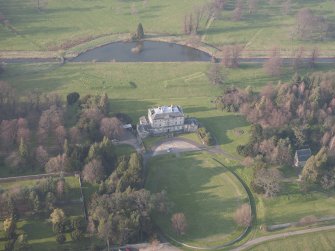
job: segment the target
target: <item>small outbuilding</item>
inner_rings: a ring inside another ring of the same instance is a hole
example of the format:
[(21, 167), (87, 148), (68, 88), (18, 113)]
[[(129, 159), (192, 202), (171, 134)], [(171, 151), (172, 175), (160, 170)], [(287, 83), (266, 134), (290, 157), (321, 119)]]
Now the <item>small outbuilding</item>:
[(304, 167), (304, 166), (309, 158), (310, 158), (312, 154), (311, 153), (311, 149), (309, 148), (305, 148), (307, 149), (302, 149), (298, 150), (295, 152), (294, 161), (294, 166), (297, 167)]

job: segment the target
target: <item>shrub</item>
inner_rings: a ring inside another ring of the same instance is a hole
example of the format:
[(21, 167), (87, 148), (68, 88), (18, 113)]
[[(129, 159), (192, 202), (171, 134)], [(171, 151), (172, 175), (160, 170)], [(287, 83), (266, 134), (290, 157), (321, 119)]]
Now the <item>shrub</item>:
[(207, 131), (207, 129), (203, 127), (202, 127), (198, 129), (197, 132), (198, 135), (205, 144), (211, 146), (209, 145), (214, 145), (214, 139), (209, 131)]
[(316, 223), (318, 221), (317, 217), (313, 215), (308, 215), (310, 216), (306, 216), (300, 219), (298, 224), (303, 226), (306, 225), (310, 225)]
[(235, 221), (239, 226), (246, 227), (250, 226), (252, 222), (251, 208), (250, 205), (245, 203), (235, 211), (234, 218)]
[(74, 241), (78, 241), (82, 239), (83, 235), (83, 234), (82, 230), (78, 229), (75, 229), (75, 230), (71, 232), (71, 239)]
[(84, 228), (84, 225), (83, 218), (79, 216), (76, 217), (71, 220), (71, 229), (74, 230), (78, 230), (76, 229), (80, 230)]
[(63, 234), (58, 234), (56, 237), (56, 239), (57, 243), (62, 244), (66, 241), (66, 236)]
[(117, 118), (124, 124), (131, 124), (132, 122), (132, 118), (128, 115), (124, 113), (116, 113), (115, 116)]

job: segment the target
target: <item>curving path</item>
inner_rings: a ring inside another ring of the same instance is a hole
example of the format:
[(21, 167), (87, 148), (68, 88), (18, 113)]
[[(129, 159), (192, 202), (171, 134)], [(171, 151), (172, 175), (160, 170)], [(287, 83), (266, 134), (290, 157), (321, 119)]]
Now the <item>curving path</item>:
[[(197, 143), (192, 140), (183, 138), (169, 138), (163, 140), (159, 142), (153, 147), (153, 151), (144, 155), (144, 162), (146, 163), (148, 159), (154, 156), (165, 154), (195, 151), (206, 151), (211, 154), (220, 154), (224, 156), (229, 159), (235, 160), (239, 160), (239, 159), (221, 149), (221, 147), (217, 145), (213, 146), (207, 146)], [(243, 232), (236, 238), (224, 244), (216, 246), (210, 247), (202, 247), (190, 245), (179, 241), (170, 236), (163, 234), (162, 235), (171, 241), (187, 248), (190, 248), (196, 250), (219, 250), (227, 247), (232, 245), (237, 242), (241, 241), (249, 232), (252, 226), (248, 226), (250, 227), (245, 228)], [(248, 195), (249, 203), (251, 206), (251, 213), (254, 219), (256, 214), (255, 208), (252, 204), (253, 198), (251, 193), (248, 187), (238, 175), (227, 167), (217, 159), (213, 158), (214, 162), (215, 161), (224, 167), (235, 176), (237, 180), (241, 183), (247, 195)]]
[(310, 229), (293, 231), (284, 233), (276, 234), (269, 236), (260, 237), (249, 241), (237, 248), (230, 250), (233, 251), (241, 251), (250, 248), (254, 246), (262, 243), (265, 242), (278, 239), (290, 237), (298, 235), (302, 235), (305, 234), (318, 232), (330, 230), (335, 230), (335, 225), (330, 225), (332, 226), (328, 226), (315, 228)]

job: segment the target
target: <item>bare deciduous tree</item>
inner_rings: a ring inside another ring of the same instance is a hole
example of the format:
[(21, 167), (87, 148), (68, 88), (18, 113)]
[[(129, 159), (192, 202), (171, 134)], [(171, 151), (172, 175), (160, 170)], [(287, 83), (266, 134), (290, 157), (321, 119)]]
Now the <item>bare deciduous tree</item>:
[(224, 47), (223, 51), (223, 55), (222, 62), (225, 67), (231, 68), (235, 68), (239, 66), (239, 63), (240, 55), (242, 51), (242, 47), (238, 45), (231, 45), (233, 46), (228, 46)]
[(3, 120), (0, 125), (0, 139), (2, 144), (4, 148), (8, 148), (12, 146), (15, 143), (17, 134), (17, 120), (15, 119), (13, 120)]
[(61, 109), (53, 105), (48, 109), (42, 112), (39, 123), (39, 129), (42, 129), (48, 134), (50, 131), (55, 129), (62, 124), (63, 118), (63, 113)]
[(114, 138), (118, 138), (123, 135), (124, 131), (123, 126), (120, 120), (115, 117), (111, 117), (113, 118), (103, 118), (101, 121), (100, 126), (100, 130), (102, 134), (110, 139)]
[(211, 64), (208, 70), (207, 75), (208, 78), (211, 83), (215, 85), (223, 84), (225, 79), (223, 72), (222, 66), (220, 64), (216, 63), (211, 63)]
[(241, 207), (237, 209), (234, 215), (234, 219), (236, 223), (240, 226), (245, 227), (247, 227), (251, 225), (252, 219), (251, 209), (250, 205), (245, 203)]
[(105, 172), (101, 161), (96, 159), (93, 159), (93, 160), (86, 164), (83, 170), (83, 179), (86, 181), (91, 182), (89, 183), (99, 182), (104, 179)]
[(266, 74), (270, 75), (271, 76), (278, 76), (281, 74), (282, 62), (279, 51), (276, 49), (275, 49), (272, 54), (268, 61), (267, 61), (263, 64), (263, 68)]
[(56, 139), (59, 146), (61, 148), (63, 147), (66, 136), (66, 131), (64, 127), (64, 126), (61, 125), (57, 127), (54, 132), (55, 132)]
[(299, 221), (299, 225), (303, 225), (302, 226), (306, 225), (310, 225), (315, 223), (319, 220), (318, 219), (317, 217), (313, 215), (308, 215), (310, 216), (306, 216), (300, 219)]
[(282, 12), (285, 16), (286, 15), (290, 14), (292, 6), (291, 0), (287, 0), (283, 2), (282, 7)]
[(203, 7), (198, 7), (194, 9), (194, 13), (192, 13), (184, 18), (184, 32), (185, 34), (194, 35), (198, 33), (200, 28), (201, 21), (203, 17), (204, 13), (204, 11)]
[(58, 172), (60, 172), (64, 171), (67, 163), (67, 159), (64, 153), (63, 155), (59, 155), (55, 157), (50, 158), (48, 162), (46, 164), (45, 169), (47, 173)]
[(327, 34), (328, 28), (328, 24), (323, 16), (315, 16), (311, 10), (307, 8), (304, 8), (299, 10), (296, 16), (296, 26), (294, 32), (294, 33), (297, 38), (302, 40), (307, 39), (314, 39), (323, 40), (324, 38)]
[(79, 143), (80, 136), (80, 132), (78, 128), (76, 127), (72, 127), (71, 129), (70, 127), (69, 134), (70, 141), (72, 144), (76, 144)]
[(171, 220), (173, 229), (175, 230), (178, 235), (184, 235), (186, 233), (187, 225), (186, 217), (185, 217), (184, 213), (175, 213), (174, 215), (173, 213)]
[(5, 160), (6, 165), (10, 167), (15, 170), (17, 170), (20, 166), (21, 162), (21, 158), (18, 152), (17, 151), (13, 151)]
[(292, 53), (292, 65), (294, 69), (298, 69), (302, 67), (304, 63), (304, 57), (305, 51), (304, 47), (301, 46), (301, 47), (294, 49)]
[(315, 47), (311, 50), (311, 54), (309, 58), (309, 63), (310, 67), (314, 68), (316, 65), (317, 60), (319, 56), (319, 51), (318, 47)]
[(270, 169), (262, 168), (258, 170), (257, 170), (254, 176), (253, 183), (254, 185), (264, 191), (265, 195), (265, 197), (272, 197), (279, 193), (280, 189), (281, 174), (280, 173), (277, 169)]
[(62, 99), (60, 95), (58, 93), (52, 92), (53, 93), (49, 93), (45, 95), (44, 96), (44, 102), (51, 108), (53, 106), (58, 107), (56, 108), (60, 108), (62, 105)]
[(232, 14), (232, 20), (235, 21), (240, 21), (242, 17), (243, 11), (243, 1), (241, 0), (236, 0), (235, 8)]
[(225, 3), (227, 1), (223, 0), (212, 0), (212, 1), (208, 3), (203, 7), (205, 7), (206, 19), (206, 25), (210, 20), (212, 18), (219, 18), (222, 10), (224, 9)]
[(249, 13), (251, 14), (255, 12), (256, 12), (257, 8), (257, 0), (248, 0)]
[(46, 8), (46, 7), (48, 3), (48, 1), (46, 0), (37, 0), (37, 9), (40, 11)]
[(38, 164), (41, 168), (44, 168), (49, 159), (49, 155), (46, 150), (45, 150), (43, 146), (38, 146), (35, 151), (35, 158)]
[(41, 144), (45, 141), (48, 135), (47, 131), (46, 130), (42, 128), (38, 128), (36, 136), (37, 136), (38, 143)]

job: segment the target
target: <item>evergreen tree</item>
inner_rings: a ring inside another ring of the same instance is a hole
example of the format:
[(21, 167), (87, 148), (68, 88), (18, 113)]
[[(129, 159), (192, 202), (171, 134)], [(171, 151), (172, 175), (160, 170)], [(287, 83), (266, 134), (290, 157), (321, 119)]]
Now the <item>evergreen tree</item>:
[(61, 233), (62, 234), (58, 234), (56, 237), (56, 239), (57, 243), (62, 244), (66, 241), (66, 236), (65, 235)]
[(138, 40), (140, 40), (144, 38), (144, 31), (143, 27), (141, 23), (139, 23), (137, 29), (137, 31), (136, 36)]
[(14, 251), (25, 251), (30, 250), (31, 247), (30, 246), (28, 243), (27, 236), (24, 232), (23, 234), (20, 234), (15, 243), (14, 247)]
[(321, 176), (325, 170), (325, 168), (327, 164), (327, 152), (325, 147), (324, 147), (320, 149), (320, 150), (315, 156), (311, 156), (307, 161), (302, 171), (302, 179), (310, 184), (312, 184), (318, 182)]
[(101, 96), (99, 104), (99, 107), (101, 111), (104, 115), (108, 115), (109, 109), (109, 99), (107, 93), (105, 93)]
[(3, 224), (3, 228), (7, 238), (9, 240), (13, 239), (15, 237), (16, 223), (15, 219), (13, 218), (8, 218), (4, 220)]
[(19, 150), (19, 154), (22, 159), (26, 159), (28, 156), (28, 151), (27, 146), (24, 141), (22, 137), (21, 137), (20, 141)]
[(69, 154), (69, 148), (68, 141), (69, 140), (65, 139), (63, 147), (63, 151), (66, 156), (70, 155)]

